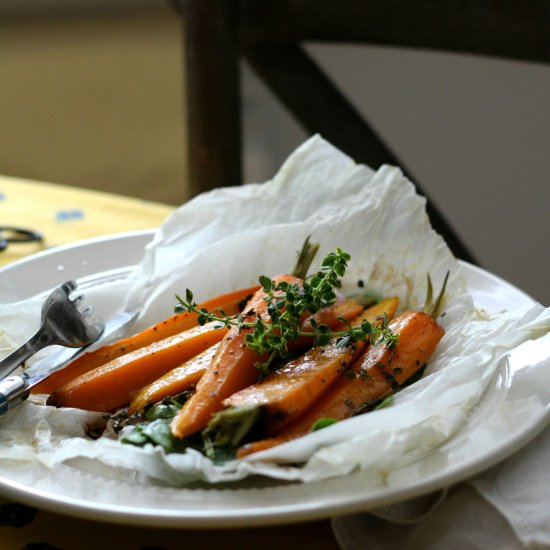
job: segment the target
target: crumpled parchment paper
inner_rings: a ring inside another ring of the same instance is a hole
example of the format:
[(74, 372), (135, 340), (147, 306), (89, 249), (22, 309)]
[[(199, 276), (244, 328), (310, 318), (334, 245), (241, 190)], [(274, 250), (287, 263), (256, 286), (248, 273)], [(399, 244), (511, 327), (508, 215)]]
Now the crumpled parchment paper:
[[(446, 332), (423, 379), (398, 394), (392, 406), (332, 426), (270, 450), (219, 467), (196, 451), (169, 455), (154, 447), (137, 448), (105, 438), (94, 441), (84, 437), (86, 423), (98, 418), (98, 414), (42, 406), (30, 400), (13, 409), (0, 420), (0, 456), (4, 469), (17, 468), (23, 463), (37, 462), (51, 469), (66, 462), (86, 470), (93, 462), (113, 471), (133, 472), (142, 482), (181, 485), (198, 479), (214, 482), (240, 479), (255, 473), (279, 479), (314, 481), (347, 473), (360, 468), (370, 473), (387, 472), (407, 463), (451, 438), (460, 428), (489, 383), (502, 356), (526, 340), (542, 336), (550, 330), (550, 311), (539, 304), (490, 316), (476, 309), (468, 292), (460, 267), (441, 237), (432, 230), (425, 212), (425, 203), (399, 169), (385, 165), (375, 172), (355, 162), (316, 135), (292, 153), (272, 181), (210, 191), (181, 206), (158, 230), (152, 243), (147, 247), (142, 261), (125, 280), (93, 287), (88, 294), (114, 313), (124, 311), (138, 315), (122, 332), (135, 331), (171, 314), (177, 294), (191, 288), (197, 300), (255, 284), (259, 275), (286, 272), (293, 266), (297, 252), (308, 235), (321, 245), (317, 261), (338, 246), (351, 254), (352, 260), (344, 282), (344, 291), (357, 291), (359, 280), (372, 290), (387, 296), (398, 295), (403, 309), (422, 307), (426, 291), (426, 278), (429, 273), (437, 289), (450, 270), (444, 316), (439, 319)], [(0, 347), (7, 351), (31, 333), (41, 305), (37, 298), (23, 303), (0, 306)], [(21, 319), (28, 319), (27, 326), (21, 326)]]

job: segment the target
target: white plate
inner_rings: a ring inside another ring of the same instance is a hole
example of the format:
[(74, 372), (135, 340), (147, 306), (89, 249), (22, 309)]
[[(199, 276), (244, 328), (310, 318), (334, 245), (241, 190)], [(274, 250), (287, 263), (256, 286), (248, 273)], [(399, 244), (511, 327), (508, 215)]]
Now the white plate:
[(112, 271), (115, 277), (117, 271), (125, 271), (140, 261), (145, 246), (153, 238), (153, 230), (143, 230), (89, 239), (49, 249), (14, 262), (0, 269), (0, 302), (11, 303), (40, 293), (50, 289), (69, 279), (85, 277)]
[[(0, 477), (0, 493), (23, 503), (79, 517), (126, 524), (179, 527), (216, 527), (265, 525), (323, 518), (370, 509), (430, 492), (464, 479), (496, 463), (513, 453), (536, 435), (548, 424), (550, 407), (548, 392), (538, 381), (520, 353), (509, 361), (502, 363), (481, 402), (458, 435), (436, 450), (390, 475), (385, 486), (373, 490), (360, 473), (309, 484), (293, 484), (257, 478), (226, 485), (195, 485), (181, 489), (165, 487), (145, 487), (133, 482), (81, 471), (66, 465), (58, 469), (52, 484), (45, 489), (21, 483), (15, 478)], [(34, 295), (71, 278), (88, 278), (88, 282), (120, 276), (138, 261), (153, 233), (145, 231), (91, 240), (50, 250), (0, 269), (0, 288), (4, 294), (11, 287), (18, 299)], [(469, 286), (477, 306), (492, 312), (532, 304), (530, 297), (505, 281), (477, 267), (463, 264)], [(537, 402), (536, 406), (524, 407), (520, 404), (526, 399)]]

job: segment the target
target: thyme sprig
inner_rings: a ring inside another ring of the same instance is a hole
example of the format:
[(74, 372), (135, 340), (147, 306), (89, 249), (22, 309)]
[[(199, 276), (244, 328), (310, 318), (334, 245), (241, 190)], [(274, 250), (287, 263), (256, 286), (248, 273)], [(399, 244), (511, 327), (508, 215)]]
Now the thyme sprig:
[(231, 317), (223, 312), (219, 315), (197, 306), (191, 291), (187, 288), (184, 299), (176, 295), (178, 302), (175, 307), (175, 312), (193, 312), (198, 314), (198, 323), (202, 325), (208, 322), (216, 322), (221, 327), (238, 327), (239, 331), (250, 328), (245, 335), (246, 345), (258, 355), (266, 359), (255, 364), (263, 374), (268, 372), (276, 359), (288, 357), (288, 345), (302, 336), (313, 338), (313, 346), (324, 346), (332, 339), (337, 337), (339, 346), (347, 346), (369, 337), (373, 344), (383, 343), (390, 348), (394, 348), (398, 338), (388, 327), (388, 320), (385, 316), (380, 323), (370, 323), (366, 320), (359, 326), (352, 326), (346, 319), (341, 319), (346, 325), (345, 330), (333, 331), (327, 326), (310, 319), (312, 331), (305, 331), (300, 328), (304, 314), (313, 315), (321, 309), (333, 305), (337, 298), (335, 289), (341, 287), (340, 278), (344, 276), (351, 258), (349, 254), (338, 248), (325, 257), (318, 272), (312, 276), (305, 278), (301, 284), (283, 281), (276, 284), (273, 280), (266, 276), (260, 276), (259, 281), (265, 294), (264, 299), (267, 303), (267, 316), (262, 316), (253, 311)]

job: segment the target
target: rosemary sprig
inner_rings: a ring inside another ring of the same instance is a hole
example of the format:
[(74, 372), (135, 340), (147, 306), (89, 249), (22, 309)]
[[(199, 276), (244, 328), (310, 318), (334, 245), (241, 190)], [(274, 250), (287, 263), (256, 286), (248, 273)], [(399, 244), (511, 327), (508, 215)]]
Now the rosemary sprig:
[(354, 326), (342, 319), (347, 326), (345, 330), (334, 331), (325, 325), (318, 323), (312, 317), (311, 322), (312, 331), (301, 331), (301, 321), (304, 314), (314, 314), (322, 308), (332, 305), (336, 299), (335, 288), (340, 287), (340, 278), (344, 276), (351, 256), (338, 247), (334, 252), (330, 252), (323, 261), (320, 270), (312, 276), (305, 278), (302, 284), (283, 282), (276, 284), (267, 276), (260, 276), (259, 281), (264, 291), (268, 314), (266, 319), (252, 311), (233, 317), (223, 314), (217, 315), (203, 308), (198, 308), (191, 291), (187, 289), (184, 299), (177, 295), (176, 313), (188, 311), (198, 313), (198, 323), (202, 325), (208, 322), (217, 322), (221, 328), (235, 326), (240, 330), (249, 329), (245, 335), (245, 341), (248, 347), (261, 356), (268, 356), (264, 362), (259, 361), (256, 365), (265, 375), (277, 358), (288, 357), (288, 345), (303, 335), (314, 339), (313, 345), (326, 345), (331, 338), (338, 338), (338, 345), (345, 346), (369, 337), (373, 344), (383, 343), (391, 349), (396, 345), (397, 338), (388, 327), (388, 318), (381, 319), (381, 323), (372, 324), (366, 321), (359, 326)]

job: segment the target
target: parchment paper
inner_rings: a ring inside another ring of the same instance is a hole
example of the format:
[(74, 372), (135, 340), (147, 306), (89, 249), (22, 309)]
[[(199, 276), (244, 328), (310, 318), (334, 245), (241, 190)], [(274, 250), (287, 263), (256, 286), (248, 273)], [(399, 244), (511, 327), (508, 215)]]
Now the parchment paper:
[[(308, 235), (321, 245), (318, 261), (338, 246), (351, 254), (352, 260), (344, 282), (344, 291), (357, 291), (359, 280), (376, 293), (400, 296), (401, 309), (423, 306), (428, 272), (437, 288), (450, 270), (444, 316), (439, 319), (446, 332), (423, 379), (398, 394), (392, 407), (354, 418), (248, 458), (217, 466), (196, 451), (168, 455), (154, 447), (137, 448), (104, 438), (94, 441), (82, 437), (86, 423), (99, 416), (94, 413), (49, 408), (29, 400), (0, 419), (0, 457), (4, 471), (33, 461), (53, 469), (64, 462), (86, 469), (96, 461), (106, 471), (135, 473), (142, 483), (181, 485), (199, 479), (213, 482), (236, 480), (254, 474), (307, 482), (344, 474), (359, 468), (376, 476), (407, 463), (452, 437), (483, 393), (501, 357), (522, 342), (545, 335), (550, 329), (550, 311), (539, 304), (520, 310), (502, 312), (492, 318), (474, 307), (458, 264), (441, 237), (430, 228), (424, 201), (398, 168), (383, 166), (377, 172), (357, 164), (317, 135), (293, 152), (275, 177), (269, 182), (215, 190), (200, 196), (179, 208), (158, 231), (137, 268), (121, 283), (94, 286), (87, 296), (115, 312), (137, 313), (137, 318), (120, 332), (131, 333), (171, 314), (177, 293), (182, 294), (190, 287), (198, 300), (256, 283), (258, 275), (286, 272), (293, 266), (297, 252)], [(0, 306), (1, 323), (0, 346), (6, 351), (32, 332), (32, 325), (36, 326), (39, 298), (22, 303)]]

